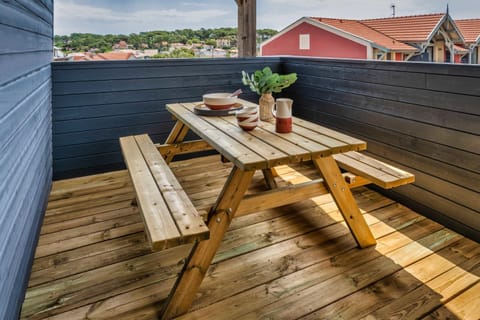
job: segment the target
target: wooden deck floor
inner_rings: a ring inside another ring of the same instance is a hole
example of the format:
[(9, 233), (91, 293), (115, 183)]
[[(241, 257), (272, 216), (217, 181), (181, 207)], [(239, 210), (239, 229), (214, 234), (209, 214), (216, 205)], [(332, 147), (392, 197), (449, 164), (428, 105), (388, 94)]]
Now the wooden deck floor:
[[(480, 319), (480, 245), (457, 234), (366, 188), (360, 188), (353, 193), (378, 242), (376, 247), (361, 250), (357, 248), (334, 203), (328, 195), (295, 204), (238, 218), (234, 221), (201, 287), (190, 313), (181, 319), (360, 319)], [(44, 221), (22, 313), (23, 319), (155, 319), (181, 267), (182, 260), (191, 248), (184, 246), (152, 254), (144, 239), (143, 226), (140, 216), (131, 202), (134, 196), (126, 170), (105, 174), (55, 182)], [(204, 211), (212, 204), (230, 169), (230, 164), (222, 164), (216, 156), (199, 160), (174, 163), (176, 173), (197, 207)], [(304, 166), (293, 169), (288, 167), (279, 168), (282, 183), (311, 179), (313, 171)], [(264, 188), (258, 178), (251, 188)]]

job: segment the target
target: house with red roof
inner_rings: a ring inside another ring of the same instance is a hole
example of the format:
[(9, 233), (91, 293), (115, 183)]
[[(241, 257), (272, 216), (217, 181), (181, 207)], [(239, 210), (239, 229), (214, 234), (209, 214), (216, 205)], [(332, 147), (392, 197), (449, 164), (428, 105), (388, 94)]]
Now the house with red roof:
[(455, 21), (463, 36), (465, 42), (465, 46), (468, 50), (468, 62), (475, 64), (480, 64), (480, 19), (466, 19), (464, 20), (455, 20)]
[(261, 44), (261, 56), (282, 55), (307, 56), (335, 58), (366, 59), (406, 61), (461, 62), (462, 57), (468, 54), (468, 50), (460, 46), (464, 41), (463, 37), (451, 16), (447, 13), (373, 19), (359, 20), (312, 17), (303, 17)]
[(131, 49), (131, 47), (126, 41), (122, 40), (115, 44), (114, 45), (112, 49), (115, 50), (124, 50)]
[(97, 54), (89, 52), (85, 52), (87, 53), (82, 53), (73, 55), (70, 57), (70, 61), (94, 61), (117, 60), (134, 60), (136, 59), (135, 55), (131, 52), (115, 52), (97, 53)]

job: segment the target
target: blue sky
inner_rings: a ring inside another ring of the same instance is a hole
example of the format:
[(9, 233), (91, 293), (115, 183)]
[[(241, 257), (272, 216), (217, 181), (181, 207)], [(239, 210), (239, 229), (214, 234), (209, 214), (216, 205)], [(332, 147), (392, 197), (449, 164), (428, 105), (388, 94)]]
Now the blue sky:
[[(185, 0), (55, 0), (55, 34), (69, 34), (73, 32), (85, 32), (102, 34), (137, 33), (141, 31), (160, 30), (170, 30), (188, 28), (193, 29), (223, 27), (237, 27), (237, 7), (234, 0), (207, 0), (203, 1)], [(357, 0), (257, 0), (257, 28), (265, 28), (282, 29), (303, 16), (314, 16), (348, 18), (369, 18), (386, 17), (391, 15), (391, 4), (395, 3), (397, 16), (444, 12), (448, 1), (450, 13), (455, 19), (466, 18), (480, 18), (480, 0), (371, 0), (367, 1)]]

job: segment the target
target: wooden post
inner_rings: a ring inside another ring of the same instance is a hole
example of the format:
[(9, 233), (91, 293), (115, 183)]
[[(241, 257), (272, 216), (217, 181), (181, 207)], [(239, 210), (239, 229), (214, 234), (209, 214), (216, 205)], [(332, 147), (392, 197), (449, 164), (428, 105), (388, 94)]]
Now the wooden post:
[(256, 0), (235, 0), (238, 6), (238, 26), (237, 41), (238, 53), (239, 57), (256, 57)]

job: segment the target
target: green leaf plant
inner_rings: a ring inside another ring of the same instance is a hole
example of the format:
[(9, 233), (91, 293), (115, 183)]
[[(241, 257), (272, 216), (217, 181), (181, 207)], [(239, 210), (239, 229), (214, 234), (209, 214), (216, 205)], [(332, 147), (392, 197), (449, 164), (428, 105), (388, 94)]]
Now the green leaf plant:
[(256, 71), (250, 75), (244, 71), (242, 71), (242, 81), (244, 85), (249, 86), (251, 90), (259, 95), (266, 93), (278, 93), (293, 84), (297, 79), (297, 73), (292, 73), (285, 75), (280, 75), (277, 73), (273, 73), (270, 67), (266, 67), (261, 70)]

